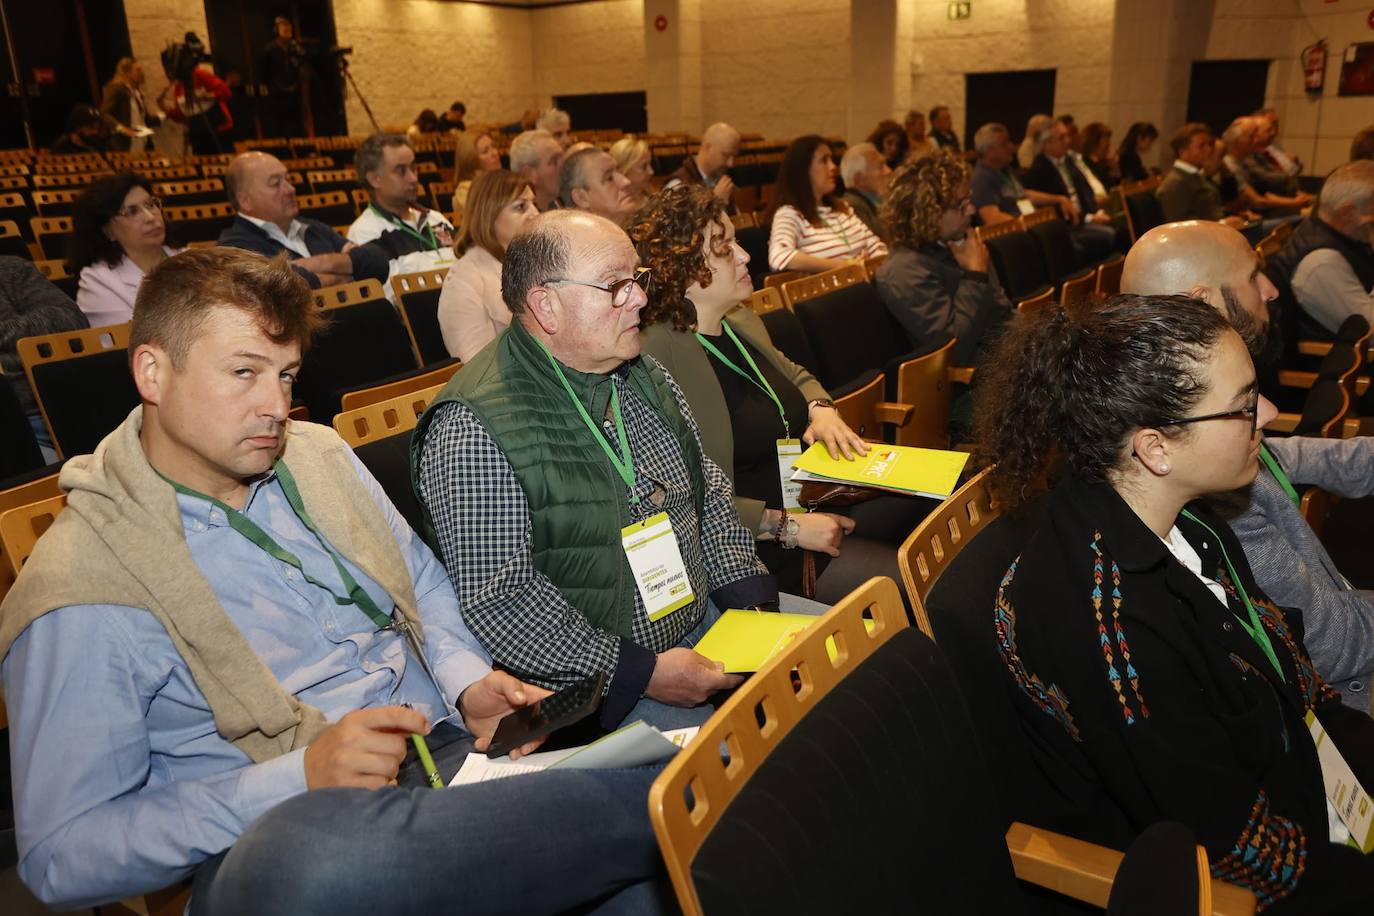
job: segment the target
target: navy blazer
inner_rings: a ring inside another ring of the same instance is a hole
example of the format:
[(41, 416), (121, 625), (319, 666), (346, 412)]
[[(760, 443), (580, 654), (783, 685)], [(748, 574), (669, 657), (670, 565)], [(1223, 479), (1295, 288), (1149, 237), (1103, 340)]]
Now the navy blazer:
[[(289, 260), (297, 260), (301, 256), (268, 235), (266, 231), (239, 214), (219, 236), (218, 245), (239, 248), (255, 252), (271, 258), (285, 252)], [(372, 244), (353, 247), (348, 253), (352, 264), (352, 273), (355, 280), (374, 279), (385, 284), (389, 270), (389, 256)], [(309, 218), (296, 218), (307, 227), (304, 236), (307, 249), (312, 255), (341, 252), (348, 243), (345, 238), (325, 223)], [(319, 277), (309, 270), (293, 265), (293, 269), (307, 281), (313, 290), (322, 286)]]

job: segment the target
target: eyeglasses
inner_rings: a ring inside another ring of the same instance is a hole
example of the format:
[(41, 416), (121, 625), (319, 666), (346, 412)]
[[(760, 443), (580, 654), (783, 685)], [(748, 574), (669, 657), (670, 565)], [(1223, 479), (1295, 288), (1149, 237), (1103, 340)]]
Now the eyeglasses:
[(157, 213), (161, 211), (163, 205), (161, 199), (157, 197), (150, 197), (140, 203), (125, 206), (116, 211), (116, 216), (132, 219), (136, 217), (145, 210), (150, 213)]
[(1227, 419), (1242, 419), (1250, 421), (1252, 433), (1256, 428), (1259, 398), (1258, 393), (1250, 406), (1238, 410), (1221, 412), (1195, 417), (1163, 421), (1156, 424), (1158, 426), (1183, 426), (1212, 420)]
[(550, 286), (565, 284), (577, 285), (596, 289), (611, 293), (611, 305), (615, 308), (621, 308), (629, 302), (633, 286), (637, 286), (647, 293), (650, 287), (650, 269), (641, 267), (635, 269), (633, 276), (619, 280), (607, 285), (562, 278), (550, 279), (541, 285)]

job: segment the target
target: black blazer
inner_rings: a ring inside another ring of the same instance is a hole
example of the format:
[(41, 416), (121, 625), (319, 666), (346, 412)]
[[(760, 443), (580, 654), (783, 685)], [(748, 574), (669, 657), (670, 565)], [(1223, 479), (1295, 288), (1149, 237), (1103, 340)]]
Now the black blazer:
[[(1374, 785), (1374, 719), (1341, 703), (1339, 695), (1319, 678), (1304, 648), (1301, 614), (1274, 606), (1256, 586), (1241, 546), (1229, 528), (1201, 502), (1188, 508), (1216, 534), (1180, 516), (1176, 525), (1201, 556), (1203, 574), (1222, 584), (1230, 598), (1228, 608), (1179, 562), (1110, 486), (1068, 479), (1051, 493), (1047, 518), (1006, 574), (990, 621), (1037, 768), (1051, 775), (1063, 793), (1060, 826), (1072, 824), (1079, 836), (1123, 848), (1133, 835), (1156, 821), (1175, 820), (1190, 826), (1209, 853), (1213, 875), (1247, 887), (1276, 913), (1321, 899), (1320, 912), (1335, 912), (1335, 903), (1361, 903), (1349, 911), (1374, 912), (1374, 865), (1352, 849), (1330, 845), (1320, 764), (1303, 718), (1312, 709), (1365, 785)], [(1249, 620), (1225, 570), (1223, 546), (1270, 636), (1283, 677), (1237, 620)]]
[[(250, 250), (270, 258), (285, 252), (290, 260), (297, 260), (300, 256), (268, 235), (266, 231), (239, 214), (230, 225), (223, 230), (218, 240), (219, 245)], [(385, 283), (389, 269), (389, 257), (373, 243), (356, 246), (348, 252), (352, 265), (353, 276), (355, 280), (372, 278)], [(298, 217), (299, 221), (307, 226), (304, 237), (307, 249), (312, 255), (341, 252), (348, 241), (328, 225), (313, 219)], [(312, 289), (320, 288), (320, 280), (313, 272), (293, 265), (293, 269), (309, 283)]]
[(1025, 186), (1045, 193), (1072, 196), (1083, 214), (1095, 213), (1099, 208), (1090, 184), (1073, 163), (1066, 158), (1066, 165), (1075, 186), (1071, 189), (1066, 188), (1059, 171), (1043, 152), (1036, 156), (1031, 167), (1022, 180)]

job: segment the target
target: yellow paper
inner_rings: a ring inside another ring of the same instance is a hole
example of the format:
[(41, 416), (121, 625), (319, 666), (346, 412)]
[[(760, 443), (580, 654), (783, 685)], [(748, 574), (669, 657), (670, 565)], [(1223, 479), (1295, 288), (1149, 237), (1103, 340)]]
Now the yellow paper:
[[(784, 650), (796, 636), (822, 618), (817, 616), (744, 610), (726, 610), (695, 647), (697, 652), (709, 659), (723, 663), (725, 672), (745, 674), (755, 672), (776, 654)], [(833, 639), (827, 639), (826, 650), (833, 662), (836, 654)], [(874, 621), (865, 620), (866, 627), (871, 631)]]
[(886, 445), (870, 445), (868, 455), (851, 460), (831, 458), (823, 443), (816, 441), (796, 463), (797, 469), (812, 479), (840, 482), (935, 498), (945, 498), (953, 492), (969, 456), (964, 452)]

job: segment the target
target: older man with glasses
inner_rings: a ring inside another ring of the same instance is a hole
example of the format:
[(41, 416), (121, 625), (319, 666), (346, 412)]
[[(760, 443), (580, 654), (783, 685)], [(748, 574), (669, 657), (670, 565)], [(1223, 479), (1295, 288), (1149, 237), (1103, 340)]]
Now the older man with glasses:
[(723, 608), (776, 607), (777, 585), (755, 554), (752, 534), (737, 519), (730, 481), (702, 451), (697, 425), (678, 386), (654, 360), (640, 355), (640, 315), (649, 278), (625, 232), (601, 216), (564, 209), (543, 214), (507, 248), (502, 275), (503, 298), (515, 316), (510, 326), (459, 373), (420, 419), (412, 444), (413, 477), (436, 545), (459, 597), (466, 623), (501, 667), (554, 690), (600, 673), (610, 675), (599, 721), (604, 728), (640, 718), (663, 728), (697, 724), (708, 716), (707, 698), (740, 682), (691, 648)]

